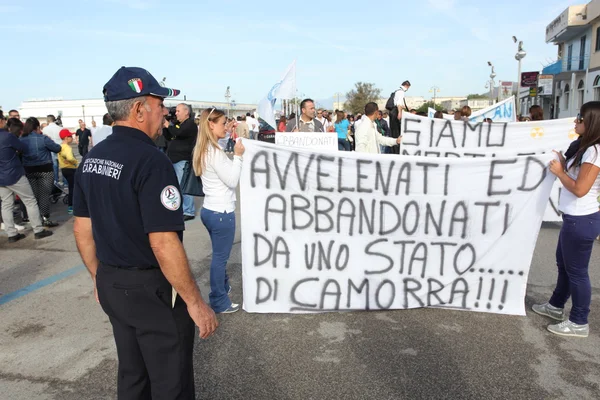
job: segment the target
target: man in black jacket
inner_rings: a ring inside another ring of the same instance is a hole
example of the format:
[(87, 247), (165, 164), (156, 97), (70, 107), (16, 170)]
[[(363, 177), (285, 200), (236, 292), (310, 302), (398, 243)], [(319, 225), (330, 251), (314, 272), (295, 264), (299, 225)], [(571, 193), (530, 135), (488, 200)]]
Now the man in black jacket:
[[(181, 186), (185, 168), (192, 161), (192, 154), (196, 141), (198, 133), (198, 127), (194, 122), (193, 118), (191, 118), (192, 112), (191, 106), (183, 103), (176, 106), (176, 115), (177, 121), (173, 124), (166, 122), (163, 131), (163, 135), (169, 142), (167, 154), (174, 166), (177, 177)], [(184, 221), (195, 219), (195, 211), (194, 196), (183, 195), (183, 205)]]
[(92, 135), (91, 131), (87, 128), (85, 122), (80, 119), (79, 124), (80, 128), (76, 131), (76, 135), (78, 138), (78, 150), (81, 156), (85, 157), (89, 150), (90, 138)]

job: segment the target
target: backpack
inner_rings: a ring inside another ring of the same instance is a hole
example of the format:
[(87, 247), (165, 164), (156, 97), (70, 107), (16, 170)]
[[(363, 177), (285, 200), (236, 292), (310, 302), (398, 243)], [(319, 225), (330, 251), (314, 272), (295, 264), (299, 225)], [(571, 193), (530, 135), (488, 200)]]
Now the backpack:
[(385, 106), (386, 110), (391, 111), (395, 108), (394, 99), (396, 91), (393, 91), (387, 101)]

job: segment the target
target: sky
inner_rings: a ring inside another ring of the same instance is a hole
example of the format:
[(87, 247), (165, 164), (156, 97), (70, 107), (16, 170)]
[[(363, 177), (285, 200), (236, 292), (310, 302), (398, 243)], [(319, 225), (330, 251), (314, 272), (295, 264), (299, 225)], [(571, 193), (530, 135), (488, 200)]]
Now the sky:
[(586, 2), (546, 0), (542, 3), (519, 0), (425, 0), (416, 2), (404, 0), (369, 2), (351, 0), (322, 2), (221, 0), (217, 1), (107, 0), (49, 1), (33, 0), (0, 0), (0, 30), (4, 51), (3, 61), (0, 65), (0, 105), (3, 109), (18, 108), (22, 101), (43, 98), (83, 99), (101, 97), (102, 87), (120, 66), (134, 66), (146, 68), (159, 80), (166, 76), (166, 86), (181, 90), (188, 100), (223, 101), (226, 87), (231, 86), (232, 99), (239, 103), (257, 103), (282, 76), (289, 64), (296, 59), (298, 96), (315, 98), (325, 106), (333, 101), (335, 92), (345, 94), (359, 81), (374, 83), (385, 98), (407, 78), (413, 84), (408, 95), (430, 98), (432, 86), (440, 88), (437, 96), (462, 96), (472, 93), (483, 93), (490, 74), (489, 60), (494, 64), (498, 80), (517, 81), (516, 45), (511, 39), (513, 35), (523, 42), (527, 55), (523, 62), (522, 71), (538, 71), (556, 59), (556, 46), (545, 43), (545, 27), (570, 5)]

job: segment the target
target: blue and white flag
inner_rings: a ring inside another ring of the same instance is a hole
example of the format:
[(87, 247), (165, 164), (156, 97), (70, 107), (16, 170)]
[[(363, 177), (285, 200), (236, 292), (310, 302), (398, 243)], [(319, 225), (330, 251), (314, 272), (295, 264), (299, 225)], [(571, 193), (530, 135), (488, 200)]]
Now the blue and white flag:
[(475, 112), (470, 116), (469, 120), (472, 122), (482, 122), (486, 118), (490, 118), (494, 122), (516, 122), (516, 114), (515, 97), (511, 95), (511, 97), (501, 102), (495, 104), (486, 109)]
[(292, 99), (295, 97), (296, 89), (296, 61), (294, 60), (287, 69), (282, 79), (278, 82), (270, 89), (265, 98), (260, 101), (258, 105), (258, 113), (260, 117), (272, 127), (277, 130), (275, 119), (275, 112), (274, 112), (276, 100), (287, 99)]
[[(469, 121), (474, 122), (481, 122), (486, 118), (490, 118), (494, 122), (516, 122), (516, 114), (515, 99), (513, 95), (510, 98), (495, 104), (485, 109), (475, 112), (469, 117)], [(428, 109), (428, 118), (434, 118), (436, 110), (430, 107)], [(447, 114), (443, 114), (443, 119), (452, 120), (454, 119), (453, 115)]]

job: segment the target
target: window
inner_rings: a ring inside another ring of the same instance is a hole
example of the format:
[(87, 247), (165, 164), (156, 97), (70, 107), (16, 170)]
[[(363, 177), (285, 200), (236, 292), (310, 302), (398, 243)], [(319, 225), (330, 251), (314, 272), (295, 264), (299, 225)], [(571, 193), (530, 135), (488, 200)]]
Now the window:
[(600, 26), (599, 26), (596, 31), (596, 40), (595, 51), (600, 51)]
[(594, 96), (593, 100), (596, 101), (600, 101), (600, 75), (598, 75), (594, 80), (593, 85), (594, 89), (593, 90)]
[(585, 66), (585, 50), (586, 40), (586, 36), (582, 36), (580, 40), (580, 44), (579, 61), (579, 70), (581, 70), (585, 69), (584, 64)]
[(564, 109), (567, 110), (569, 109), (569, 105), (570, 95), (569, 90), (570, 92), (570, 86), (567, 84), (565, 87), (564, 94), (564, 98), (565, 100), (564, 105)]
[(578, 103), (576, 107), (576, 109), (580, 109), (581, 107), (584, 103), (584, 92), (585, 94), (584, 81), (582, 80), (581, 79), (578, 85)]
[(567, 71), (570, 71), (572, 67), (572, 60), (573, 46), (571, 43), (568, 47), (567, 54)]

